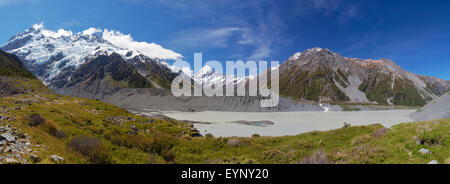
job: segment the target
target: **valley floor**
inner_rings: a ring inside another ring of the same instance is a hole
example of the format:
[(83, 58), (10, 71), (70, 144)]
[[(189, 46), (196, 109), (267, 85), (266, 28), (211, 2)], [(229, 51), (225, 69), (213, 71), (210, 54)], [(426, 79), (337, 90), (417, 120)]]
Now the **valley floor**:
[[(194, 123), (194, 127), (198, 129), (203, 134), (210, 133), (217, 137), (228, 137), (235, 136), (248, 137), (256, 133), (262, 136), (276, 136), (295, 135), (318, 130), (323, 131), (330, 130), (342, 127), (346, 123), (353, 125), (368, 125), (378, 123), (388, 128), (396, 124), (413, 121), (409, 115), (415, 111), (410, 110), (389, 110), (385, 111), (363, 111), (341, 112), (307, 112), (303, 111), (297, 112), (220, 112), (216, 111), (194, 112), (171, 112), (164, 114), (170, 117), (179, 120), (186, 120), (200, 122), (211, 122), (209, 123)], [(252, 121), (256, 122), (269, 121), (273, 123), (272, 125), (262, 126), (239, 123), (241, 121)]]

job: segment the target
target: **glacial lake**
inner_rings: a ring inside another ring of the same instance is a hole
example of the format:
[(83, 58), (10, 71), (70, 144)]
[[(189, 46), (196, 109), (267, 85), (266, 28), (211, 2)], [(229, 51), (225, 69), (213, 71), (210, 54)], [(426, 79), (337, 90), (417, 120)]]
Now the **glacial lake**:
[[(210, 124), (201, 124), (197, 123), (193, 126), (198, 129), (202, 135), (210, 133), (217, 137), (229, 137), (233, 136), (248, 137), (256, 133), (262, 136), (275, 136), (296, 135), (302, 133), (309, 132), (317, 130), (322, 131), (340, 128), (344, 126), (344, 122), (353, 125), (351, 126), (367, 125), (379, 123), (388, 128), (396, 124), (413, 121), (409, 116), (414, 110), (390, 110), (388, 111), (372, 111), (350, 112), (262, 112), (264, 113), (256, 112), (216, 112), (212, 111), (198, 112), (168, 112), (163, 114), (167, 116), (179, 120), (184, 120), (206, 122), (210, 122)], [(261, 126), (235, 123), (235, 121), (244, 121), (270, 121), (275, 124), (266, 126)]]

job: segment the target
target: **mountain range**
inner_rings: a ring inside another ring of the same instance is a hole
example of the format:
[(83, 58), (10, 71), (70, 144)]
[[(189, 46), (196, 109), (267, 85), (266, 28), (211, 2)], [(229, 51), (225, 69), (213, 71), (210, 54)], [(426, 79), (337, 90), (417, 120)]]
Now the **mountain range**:
[(382, 59), (378, 60), (351, 58), (344, 57), (327, 49), (317, 48), (313, 48), (302, 52), (297, 53), (292, 56), (280, 66), (280, 92), (282, 95), (289, 96), (296, 98), (317, 101), (323, 101), (363, 103), (371, 103), (391, 105), (400, 105), (419, 106), (424, 105), (429, 101), (445, 93), (450, 87), (450, 81), (437, 78), (418, 75), (404, 70), (392, 61), (387, 59)]
[[(82, 32), (74, 34), (65, 34), (48, 31), (40, 27), (33, 27), (14, 36), (0, 47), (4, 51), (16, 55), (33, 74), (53, 91), (61, 94), (98, 99), (117, 103), (123, 106), (131, 105), (133, 96), (143, 95), (165, 97), (157, 103), (148, 102), (138, 107), (142, 108), (177, 101), (167, 92), (173, 79), (179, 75), (188, 75), (195, 82), (202, 84), (236, 84), (256, 80), (256, 76), (236, 78), (215, 72), (208, 66), (203, 67), (198, 73), (194, 74), (190, 70), (182, 69), (170, 65), (162, 59), (148, 55), (132, 48), (124, 48), (110, 42), (94, 32), (90, 33)], [(385, 59), (380, 60), (348, 58), (333, 52), (328, 49), (313, 48), (305, 51), (296, 53), (280, 65), (280, 93), (283, 98), (283, 109), (292, 109), (285, 106), (306, 102), (333, 102), (366, 103), (389, 105), (421, 106), (450, 90), (450, 82), (439, 78), (417, 75), (404, 70), (392, 61)], [(254, 103), (259, 97), (254, 98), (244, 97), (248, 100), (231, 99), (222, 96), (219, 101), (214, 100), (214, 104), (226, 101), (234, 101), (229, 106), (237, 106), (233, 103)], [(198, 107), (211, 102), (190, 99), (181, 101), (190, 105)], [(249, 109), (245, 107), (231, 110)], [(321, 109), (309, 107), (305, 109)], [(180, 105), (185, 109), (186, 105)], [(168, 106), (166, 110), (172, 110)]]

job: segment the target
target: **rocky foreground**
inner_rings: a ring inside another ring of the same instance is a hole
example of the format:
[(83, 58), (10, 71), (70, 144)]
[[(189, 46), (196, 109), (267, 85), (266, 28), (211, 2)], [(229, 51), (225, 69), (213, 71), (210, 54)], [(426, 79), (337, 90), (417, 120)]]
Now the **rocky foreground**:
[[(47, 152), (49, 147), (45, 145), (33, 144), (30, 141), (31, 137), (26, 133), (24, 133), (15, 128), (11, 127), (11, 126), (7, 124), (0, 127), (0, 163), (11, 164), (25, 164), (36, 163), (41, 161), (41, 152)], [(50, 159), (56, 163), (59, 163), (65, 159), (61, 157), (56, 155), (51, 155)]]

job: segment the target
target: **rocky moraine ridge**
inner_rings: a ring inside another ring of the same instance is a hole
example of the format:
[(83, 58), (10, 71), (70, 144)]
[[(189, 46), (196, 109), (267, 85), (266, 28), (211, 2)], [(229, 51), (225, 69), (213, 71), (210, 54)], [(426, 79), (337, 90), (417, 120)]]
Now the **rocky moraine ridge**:
[(410, 115), (413, 120), (418, 121), (423, 121), (440, 119), (445, 118), (450, 118), (450, 92), (447, 92), (447, 93), (436, 99), (432, 101), (423, 107), (421, 108), (416, 112)]

